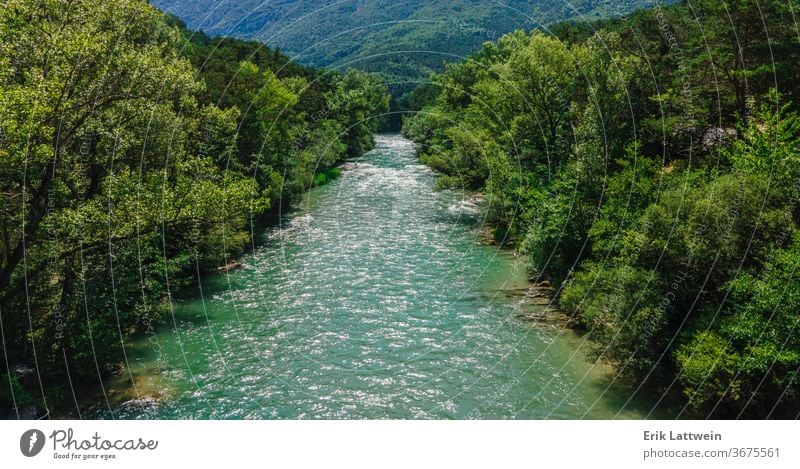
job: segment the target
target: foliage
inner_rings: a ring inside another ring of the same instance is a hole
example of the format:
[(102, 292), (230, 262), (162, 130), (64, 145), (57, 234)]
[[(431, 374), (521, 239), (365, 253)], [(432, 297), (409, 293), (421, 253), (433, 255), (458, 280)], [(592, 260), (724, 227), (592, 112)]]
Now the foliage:
[[(388, 110), (387, 87), (374, 77), (354, 70), (343, 75), (290, 64), (285, 56), (260, 44), (193, 34), (143, 0), (46, 0), (8, 0), (0, 11), (0, 304), (8, 364), (36, 364), (52, 406), (70, 403), (68, 383), (91, 387), (123, 361), (121, 345), (129, 335), (154, 327), (169, 313), (172, 294), (194, 282), (199, 274), (225, 264), (251, 244), (250, 223), (295, 200), (302, 191), (318, 183), (317, 173), (330, 177), (342, 157), (368, 150), (379, 121), (371, 118)], [(1, 407), (13, 407), (5, 392)]]
[(619, 15), (657, 3), (653, 0), (628, 0), (609, 2), (597, 0), (573, 0), (567, 4), (560, 0), (511, 0), (504, 2), (476, 2), (468, 0), (450, 0), (446, 3), (415, 0), (396, 2), (381, 0), (356, 0), (332, 3), (326, 0), (279, 0), (265, 3), (260, 0), (235, 0), (220, 5), (217, 0), (156, 0), (153, 5), (175, 14), (195, 29), (202, 29), (210, 33), (264, 41), (279, 46), (297, 61), (311, 65), (337, 68), (351, 66), (367, 71), (379, 73), (386, 82), (392, 84), (393, 94), (398, 97), (411, 90), (419, 83), (427, 80), (431, 73), (440, 72), (445, 63), (457, 62), (489, 41), (516, 29), (528, 29), (579, 16), (582, 20)]
[(510, 33), (432, 79), (438, 90), (424, 89), (414, 96), (426, 98), (418, 114), (405, 120), (404, 133), (418, 143), (423, 161), (440, 172), (440, 187), (456, 186), (485, 192), (486, 219), (496, 227), (500, 239), (526, 253), (533, 276), (545, 276), (561, 287), (560, 304), (592, 338), (596, 355), (617, 366), (620, 378), (633, 386), (673, 393), (694, 415), (795, 417), (799, 400), (800, 345), (795, 338), (797, 315), (797, 196), (800, 185), (800, 126), (797, 72), (799, 49), (790, 4), (773, 0), (748, 2), (690, 2), (638, 12), (623, 18), (583, 25), (564, 23), (546, 32)]

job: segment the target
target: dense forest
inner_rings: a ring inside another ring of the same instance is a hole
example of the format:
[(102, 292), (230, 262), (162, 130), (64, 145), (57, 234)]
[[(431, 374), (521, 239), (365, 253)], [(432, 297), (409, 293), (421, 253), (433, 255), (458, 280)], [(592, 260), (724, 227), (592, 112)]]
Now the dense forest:
[(502, 2), (473, 0), (449, 0), (445, 2), (433, 2), (426, 0), (347, 0), (341, 1), (319, 0), (280, 0), (265, 2), (257, 0), (154, 0), (153, 4), (180, 17), (191, 27), (215, 34), (261, 41), (278, 46), (298, 62), (314, 66), (335, 67), (351, 66), (379, 74), (390, 84), (396, 97), (411, 90), (421, 81), (426, 81), (431, 73), (441, 71), (444, 61), (455, 62), (480, 48), (483, 42), (497, 39), (502, 35), (516, 29), (528, 29), (571, 18), (587, 20), (620, 15), (640, 8), (655, 5), (656, 0), (571, 0), (507, 0)]
[(0, 368), (0, 413), (30, 418), (72, 403), (83, 389), (99, 389), (102, 378), (121, 371), (126, 336), (151, 332), (170, 312), (172, 294), (196, 282), (199, 275), (225, 265), (253, 244), (252, 227), (291, 204), (304, 190), (337, 175), (336, 163), (372, 147), (372, 136), (388, 106), (387, 86), (373, 76), (353, 70), (340, 74), (297, 66), (281, 53), (254, 42), (214, 38), (190, 31), (143, 0), (8, 0), (0, 11), (0, 323), (5, 361)]
[(526, 255), (535, 279), (554, 282), (560, 305), (591, 338), (597, 358), (615, 364), (619, 382), (662, 403), (675, 406), (675, 416), (795, 418), (800, 410), (800, 279), (800, 239), (798, 235), (800, 183), (800, 45), (797, 0), (744, 0), (733, 2), (694, 0), (593, 23), (565, 23), (529, 34), (517, 31), (488, 44), (466, 61), (450, 65), (429, 84), (418, 89), (408, 101), (420, 112), (406, 119), (404, 133), (418, 143), (423, 161), (441, 172), (439, 187), (483, 191), (489, 220), (497, 242), (514, 246)]

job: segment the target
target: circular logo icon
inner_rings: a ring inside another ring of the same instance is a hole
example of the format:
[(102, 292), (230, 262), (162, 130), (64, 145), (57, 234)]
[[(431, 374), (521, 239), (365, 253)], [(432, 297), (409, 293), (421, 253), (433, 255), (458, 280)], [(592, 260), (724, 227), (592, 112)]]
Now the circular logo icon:
[(33, 457), (40, 453), (44, 446), (45, 442), (45, 434), (41, 431), (34, 428), (23, 433), (20, 439), (20, 449), (23, 455), (27, 457)]

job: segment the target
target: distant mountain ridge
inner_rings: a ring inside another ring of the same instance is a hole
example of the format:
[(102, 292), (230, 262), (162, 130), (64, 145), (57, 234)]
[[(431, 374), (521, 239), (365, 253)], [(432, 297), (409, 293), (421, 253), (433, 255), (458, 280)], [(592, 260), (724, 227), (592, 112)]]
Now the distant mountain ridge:
[(507, 0), (450, 0), (434, 2), (426, 0), (152, 0), (154, 5), (177, 16), (193, 29), (200, 29), (210, 34), (257, 40), (277, 47), (298, 62), (312, 66), (335, 67), (350, 67), (379, 72), (391, 81), (420, 80), (441, 69), (444, 62), (458, 62), (464, 56), (479, 49), (483, 43), (516, 29), (531, 29), (567, 19), (588, 20), (624, 14), (633, 10), (654, 5), (658, 0)]

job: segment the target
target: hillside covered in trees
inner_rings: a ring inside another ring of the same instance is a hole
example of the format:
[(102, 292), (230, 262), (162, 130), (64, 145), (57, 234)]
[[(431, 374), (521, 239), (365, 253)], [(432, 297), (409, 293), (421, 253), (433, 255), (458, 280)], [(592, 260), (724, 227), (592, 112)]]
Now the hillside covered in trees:
[(798, 235), (800, 183), (800, 45), (797, 26), (798, 2), (771, 0), (726, 2), (695, 0), (591, 24), (563, 23), (551, 29), (553, 34), (517, 32), (504, 36), (461, 63), (451, 65), (413, 95), (418, 114), (406, 119), (404, 132), (418, 143), (423, 161), (441, 172), (439, 187), (482, 191), (496, 240), (522, 250), (536, 279), (548, 279), (558, 287), (559, 303), (592, 340), (597, 357), (616, 365), (617, 379), (632, 391), (675, 405), (675, 416), (796, 418), (800, 409), (800, 239)]
[(170, 297), (208, 271), (224, 266), (252, 244), (252, 227), (288, 205), (306, 189), (337, 174), (331, 169), (344, 158), (372, 148), (372, 135), (389, 105), (384, 83), (362, 72), (333, 73), (294, 65), (284, 55), (259, 43), (215, 38), (191, 32), (143, 0), (7, 1), (0, 10), (0, 313), (5, 361), (0, 373), (0, 412), (31, 418), (73, 402), (84, 389), (100, 389), (102, 379), (116, 372), (125, 352), (121, 344), (131, 334), (147, 333), (163, 322), (171, 307)]
[(214, 34), (261, 41), (278, 46), (299, 63), (334, 68), (351, 66), (363, 70), (378, 73), (392, 84), (397, 97), (417, 84), (402, 82), (426, 80), (431, 73), (441, 71), (445, 62), (458, 62), (465, 56), (479, 49), (485, 41), (495, 40), (505, 33), (518, 29), (530, 29), (570, 18), (586, 20), (615, 16), (655, 4), (655, 0), (581, 0), (566, 2), (559, 0), (512, 0), (501, 2), (482, 0), (449, 0), (445, 2), (432, 2), (425, 0), (388, 1), (384, 0), (282, 0), (266, 2), (259, 0), (155, 0), (153, 4), (180, 17), (191, 27)]

